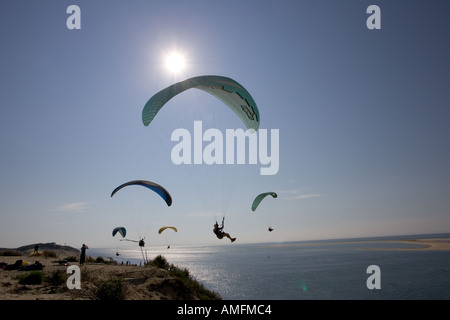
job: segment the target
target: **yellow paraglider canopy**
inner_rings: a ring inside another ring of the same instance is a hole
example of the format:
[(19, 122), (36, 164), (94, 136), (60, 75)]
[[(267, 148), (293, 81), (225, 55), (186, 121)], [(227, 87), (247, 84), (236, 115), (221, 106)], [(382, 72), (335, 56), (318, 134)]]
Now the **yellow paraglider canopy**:
[(158, 234), (160, 234), (165, 230), (169, 228), (170, 229), (175, 230), (173, 231), (177, 232), (177, 229), (175, 227), (171, 226), (167, 226), (163, 227), (158, 230)]

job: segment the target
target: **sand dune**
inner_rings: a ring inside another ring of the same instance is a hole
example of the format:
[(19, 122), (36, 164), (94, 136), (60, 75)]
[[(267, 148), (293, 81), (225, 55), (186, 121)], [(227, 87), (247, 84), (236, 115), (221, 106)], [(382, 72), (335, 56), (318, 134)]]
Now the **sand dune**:
[[(101, 282), (117, 277), (123, 279), (123, 286), (126, 300), (196, 300), (200, 298), (196, 292), (188, 287), (178, 278), (170, 275), (167, 270), (151, 266), (144, 267), (96, 263), (86, 263), (81, 268), (81, 289), (68, 289), (66, 282), (58, 285), (52, 285), (47, 282), (37, 285), (27, 285), (19, 284), (17, 276), (28, 273), (27, 271), (11, 270), (0, 270), (0, 300), (90, 300), (97, 299), (96, 292)], [(46, 276), (50, 276), (57, 270), (67, 274), (67, 266), (59, 265), (58, 258), (32, 257), (28, 255), (21, 256), (0, 256), (0, 262), (11, 264), (20, 259), (31, 264), (37, 261), (45, 266), (43, 271)], [(78, 262), (72, 264), (78, 266)]]
[(298, 246), (319, 246), (328, 245), (351, 244), (366, 244), (386, 243), (415, 245), (407, 249), (403, 247), (395, 248), (365, 248), (371, 250), (416, 250), (414, 251), (423, 250), (450, 250), (450, 238), (439, 238), (437, 239), (422, 239), (400, 240), (385, 240), (363, 241), (343, 241), (323, 242), (319, 242), (287, 244), (271, 245), (266, 247), (275, 247)]

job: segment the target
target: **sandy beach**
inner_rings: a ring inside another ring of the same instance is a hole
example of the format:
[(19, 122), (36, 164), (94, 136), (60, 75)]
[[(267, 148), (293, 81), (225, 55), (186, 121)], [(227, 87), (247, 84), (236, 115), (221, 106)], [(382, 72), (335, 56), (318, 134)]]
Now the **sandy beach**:
[(298, 246), (318, 246), (329, 245), (352, 244), (369, 244), (384, 243), (403, 244), (414, 245), (409, 248), (398, 247), (400, 248), (364, 248), (370, 250), (389, 250), (393, 251), (397, 250), (408, 251), (415, 250), (413, 251), (434, 250), (450, 250), (450, 238), (438, 238), (436, 239), (422, 239), (400, 240), (385, 240), (363, 241), (339, 241), (331, 242), (309, 243), (283, 244), (266, 246), (269, 247), (275, 247)]

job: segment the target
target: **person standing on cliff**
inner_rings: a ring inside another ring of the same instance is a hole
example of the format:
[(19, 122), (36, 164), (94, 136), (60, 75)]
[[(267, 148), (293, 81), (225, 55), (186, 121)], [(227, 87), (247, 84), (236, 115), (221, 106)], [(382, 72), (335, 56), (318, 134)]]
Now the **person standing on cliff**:
[(84, 243), (81, 248), (80, 261), (80, 266), (84, 264), (86, 255), (86, 249), (89, 249)]

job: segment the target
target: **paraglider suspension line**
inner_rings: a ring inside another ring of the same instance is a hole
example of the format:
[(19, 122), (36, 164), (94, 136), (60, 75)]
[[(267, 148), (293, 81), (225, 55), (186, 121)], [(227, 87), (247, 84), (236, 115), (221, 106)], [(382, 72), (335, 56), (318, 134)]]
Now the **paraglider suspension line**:
[[(224, 226), (224, 221), (225, 217), (223, 217), (221, 225), (222, 229)], [(217, 224), (217, 219), (216, 222)]]

